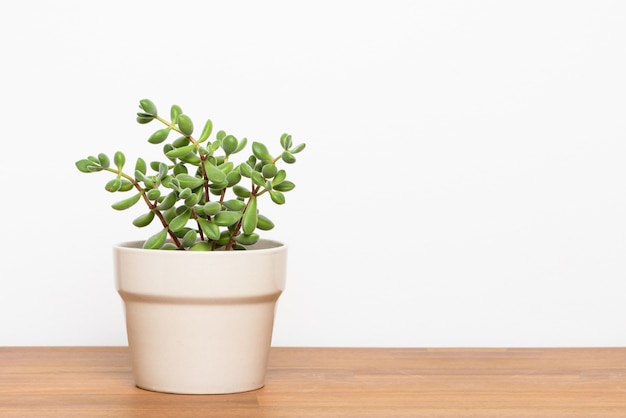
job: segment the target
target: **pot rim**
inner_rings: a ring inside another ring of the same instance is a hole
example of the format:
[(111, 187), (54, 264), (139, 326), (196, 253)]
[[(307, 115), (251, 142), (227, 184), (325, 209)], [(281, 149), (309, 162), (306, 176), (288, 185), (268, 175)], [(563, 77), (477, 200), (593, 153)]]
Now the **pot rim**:
[(263, 253), (270, 253), (284, 250), (287, 246), (284, 242), (271, 239), (264, 239), (262, 238), (255, 244), (248, 246), (246, 250), (242, 250), (226, 251), (222, 250), (210, 251), (187, 251), (165, 250), (152, 250), (143, 248), (143, 244), (146, 240), (136, 240), (120, 242), (112, 246), (116, 250), (128, 252), (149, 252), (160, 251), (164, 254), (187, 254), (187, 256), (215, 256), (219, 255), (220, 257), (241, 255), (252, 252), (256, 254)]

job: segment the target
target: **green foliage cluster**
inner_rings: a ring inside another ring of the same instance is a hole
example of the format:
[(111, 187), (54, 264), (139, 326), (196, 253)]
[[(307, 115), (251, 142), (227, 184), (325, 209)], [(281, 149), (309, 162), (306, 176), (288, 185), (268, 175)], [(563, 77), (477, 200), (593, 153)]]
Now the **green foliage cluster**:
[[(236, 165), (230, 156), (244, 151), (249, 141), (245, 138), (239, 139), (221, 130), (216, 133), (213, 141), (209, 141), (213, 128), (212, 120), (207, 120), (199, 136), (193, 137), (194, 126), (190, 117), (183, 113), (180, 106), (172, 104), (169, 121), (160, 116), (154, 103), (146, 98), (139, 102), (141, 112), (137, 113), (137, 122), (143, 125), (156, 120), (165, 125), (150, 135), (148, 142), (152, 144), (162, 144), (166, 162), (154, 161), (149, 164), (142, 158), (137, 158), (132, 175), (125, 171), (126, 156), (120, 150), (114, 154), (113, 161), (104, 153), (76, 161), (76, 167), (83, 173), (107, 171), (116, 175), (104, 185), (108, 192), (130, 192), (130, 196), (111, 205), (115, 210), (126, 210), (142, 200), (149, 210), (132, 221), (136, 227), (146, 227), (156, 219), (160, 224), (159, 231), (144, 242), (145, 249), (174, 249), (198, 251), (229, 250), (244, 249), (260, 240), (259, 231), (273, 229), (274, 223), (258, 211), (258, 200), (265, 194), (276, 204), (285, 204), (285, 193), (293, 189), (295, 184), (287, 179), (286, 171), (278, 166), (280, 161), (292, 165), (296, 160), (295, 155), (305, 149), (305, 144), (294, 145), (290, 134), (283, 134), (280, 138), (281, 151), (276, 155), (272, 155), (265, 144), (252, 141), (250, 157)], [(165, 142), (174, 135), (172, 142)]]

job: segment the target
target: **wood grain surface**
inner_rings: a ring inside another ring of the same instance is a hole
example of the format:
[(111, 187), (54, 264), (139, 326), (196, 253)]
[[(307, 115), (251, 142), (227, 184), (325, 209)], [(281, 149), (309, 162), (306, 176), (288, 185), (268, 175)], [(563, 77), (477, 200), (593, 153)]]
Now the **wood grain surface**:
[(626, 417), (626, 348), (444, 349), (400, 348), (272, 348), (265, 388), (250, 392), (228, 395), (174, 395), (145, 391), (134, 386), (127, 347), (0, 347), (0, 417), (40, 418), (59, 417), (144, 417), (149, 418), (228, 417), (385, 417), (456, 417), (463, 418), (486, 417), (502, 418), (537, 417), (563, 418)]

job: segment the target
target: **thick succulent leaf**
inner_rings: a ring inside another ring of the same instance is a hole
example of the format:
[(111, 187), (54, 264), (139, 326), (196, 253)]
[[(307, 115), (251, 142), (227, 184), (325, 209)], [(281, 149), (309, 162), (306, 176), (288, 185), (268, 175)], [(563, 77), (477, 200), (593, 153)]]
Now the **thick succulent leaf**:
[(252, 174), (251, 178), (254, 184), (258, 185), (256, 186), (264, 187), (265, 185), (265, 181), (262, 175), (262, 174), (257, 171), (253, 171)]
[(126, 179), (122, 178), (121, 181), (121, 185), (119, 191), (121, 192), (125, 192), (130, 190), (134, 187), (132, 183)]
[(157, 115), (157, 108), (156, 106), (151, 100), (147, 99), (141, 99), (139, 103), (140, 108), (145, 112), (150, 115)]
[(175, 217), (169, 224), (169, 228), (173, 231), (175, 232), (180, 230), (185, 227), (185, 226), (190, 218), (191, 212), (190, 208), (185, 208), (187, 209), (180, 214)]
[(238, 143), (237, 138), (232, 135), (226, 135), (222, 140), (221, 146), (227, 156), (231, 154), (237, 149)]
[(118, 210), (123, 210), (127, 209), (131, 207), (138, 202), (142, 195), (138, 193), (128, 198), (112, 204), (112, 208)]
[(190, 145), (179, 147), (181, 148), (175, 148), (167, 152), (165, 155), (170, 158), (178, 158), (188, 153), (193, 152), (195, 148), (195, 144), (190, 144)]
[(228, 210), (235, 211), (241, 211), (245, 208), (246, 204), (243, 200), (236, 199), (232, 199), (223, 202), (224, 208), (225, 206)]
[(204, 163), (204, 167), (208, 178), (211, 182), (216, 183), (226, 183), (226, 174), (207, 159)]
[(208, 216), (212, 216), (216, 214), (221, 211), (221, 206), (220, 202), (214, 201), (212, 202), (207, 202), (203, 207), (204, 213)]
[(252, 169), (249, 164), (246, 163), (246, 162), (239, 164), (239, 170), (241, 174), (242, 175), (248, 178), (250, 178), (252, 173)]
[(181, 246), (185, 248), (192, 246), (196, 241), (197, 237), (197, 233), (195, 230), (191, 229), (185, 233), (181, 242)]
[(167, 229), (162, 229), (161, 231), (150, 237), (144, 242), (143, 249), (158, 249), (162, 247), (166, 240), (167, 236)]
[(98, 171), (101, 171), (102, 169), (99, 165), (88, 159), (84, 159), (77, 161), (75, 164), (79, 171), (83, 172), (84, 173), (90, 173)]
[(181, 186), (179, 187), (194, 189), (203, 185), (204, 185), (204, 180), (200, 178), (186, 174), (180, 174), (176, 176), (176, 178)]
[(253, 233), (256, 228), (257, 224), (257, 200), (255, 196), (252, 196), (245, 211), (243, 215), (242, 224), (242, 229), (245, 234), (249, 234)]
[(267, 178), (272, 178), (277, 174), (278, 170), (275, 164), (271, 163), (269, 164), (265, 164), (262, 169), (262, 174), (264, 178), (269, 179)]
[(282, 158), (285, 163), (292, 164), (296, 162), (296, 158), (295, 157), (291, 152), (287, 151), (283, 151), (283, 152), (281, 155)]
[(205, 241), (201, 241), (196, 243), (188, 249), (191, 251), (212, 251), (212, 247), (211, 244)]
[(197, 220), (199, 225), (203, 232), (206, 237), (212, 240), (218, 240), (220, 236), (220, 230), (218, 225), (212, 221), (207, 220), (203, 218), (198, 218)]
[(285, 133), (281, 136), (280, 141), (280, 143), (284, 150), (288, 150), (291, 148), (292, 144), (292, 139), (290, 134)]
[(182, 114), (182, 110), (181, 107), (175, 104), (171, 106), (170, 112), (170, 116), (172, 124), (176, 124), (179, 115)]
[(302, 143), (290, 150), (289, 151), (293, 154), (299, 153), (300, 152), (305, 149), (306, 144), (304, 143)]
[(188, 136), (192, 135), (194, 129), (192, 119), (191, 121), (190, 117), (184, 114), (181, 114), (178, 116), (177, 123), (180, 130), (184, 135)]
[(213, 125), (211, 119), (207, 120), (205, 124), (202, 132), (198, 140), (198, 142), (203, 142), (208, 139), (212, 131)]
[(242, 177), (239, 171), (234, 170), (234, 171), (229, 172), (226, 177), (227, 186), (230, 187), (234, 186), (234, 185), (238, 184)]
[(261, 214), (258, 214), (257, 227), (258, 229), (263, 230), (269, 230), (273, 229), (275, 225), (274, 224), (269, 218)]
[(245, 137), (240, 140), (236, 149), (233, 153), (237, 153), (244, 149), (247, 144), (248, 139)]
[(252, 145), (252, 149), (253, 153), (258, 159), (266, 161), (270, 161), (273, 159), (266, 146), (263, 144), (259, 142), (254, 141)]
[(260, 236), (259, 235), (255, 233), (247, 234), (243, 233), (245, 234), (240, 234), (235, 237), (235, 241), (240, 244), (245, 246), (252, 245), (259, 241)]
[(137, 113), (136, 121), (141, 124), (146, 124), (150, 122), (154, 119), (154, 116), (143, 113)]
[(161, 195), (161, 191), (158, 189), (150, 189), (152, 190), (148, 190), (147, 193), (146, 193), (149, 200), (154, 201), (159, 199)]
[(145, 160), (141, 159), (143, 158), (138, 158), (135, 165), (135, 171), (138, 171), (145, 175), (147, 171), (147, 166)]
[(98, 159), (99, 163), (102, 168), (108, 168), (110, 165), (110, 161), (109, 157), (105, 154), (104, 153), (100, 153), (99, 155), (98, 153)]
[(147, 213), (142, 215), (141, 215), (133, 220), (133, 225), (137, 227), (144, 227), (150, 224), (155, 217), (155, 213), (151, 211)]
[(232, 190), (237, 197), (243, 198), (247, 198), (251, 195), (251, 191), (243, 186), (235, 185)]
[(123, 170), (122, 169), (125, 163), (125, 155), (121, 151), (117, 151), (114, 155), (114, 161), (119, 170)]
[(286, 180), (278, 184), (273, 187), (274, 190), (282, 192), (286, 192), (294, 189), (295, 188), (295, 184), (290, 181)]
[(219, 226), (229, 226), (234, 224), (240, 220), (242, 216), (242, 212), (228, 211), (222, 211), (217, 213), (214, 218), (214, 222)]
[(169, 128), (164, 128), (156, 131), (149, 137), (148, 142), (154, 144), (159, 144), (166, 140), (169, 134), (170, 130)]
[(285, 197), (282, 192), (273, 190), (269, 191), (271, 199), (274, 203), (279, 204), (284, 204), (286, 200)]
[(105, 187), (105, 191), (106, 190), (110, 192), (118, 192), (121, 187), (121, 179), (119, 178), (114, 178), (106, 183)]
[(287, 175), (285, 170), (282, 170), (282, 169), (278, 171), (272, 180), (272, 185), (275, 186), (285, 180)]

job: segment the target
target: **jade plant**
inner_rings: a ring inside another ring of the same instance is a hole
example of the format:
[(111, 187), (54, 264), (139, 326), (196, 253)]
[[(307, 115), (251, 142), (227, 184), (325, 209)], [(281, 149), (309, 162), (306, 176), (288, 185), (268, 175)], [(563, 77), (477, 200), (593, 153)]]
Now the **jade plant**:
[(251, 154), (237, 163), (232, 159), (235, 154), (243, 153), (249, 143), (246, 138), (238, 139), (222, 130), (216, 132), (214, 139), (210, 141), (213, 125), (211, 119), (207, 120), (199, 136), (193, 136), (194, 126), (190, 117), (183, 113), (179, 105), (171, 105), (170, 120), (163, 119), (152, 100), (144, 99), (139, 102), (140, 111), (135, 118), (139, 124), (146, 124), (155, 120), (163, 124), (147, 138), (150, 144), (166, 143), (163, 147), (164, 160), (147, 163), (143, 158), (137, 158), (133, 171), (125, 171), (126, 159), (124, 152), (116, 151), (112, 160), (104, 153), (77, 161), (76, 166), (82, 173), (108, 172), (114, 175), (105, 185), (106, 191), (114, 193), (128, 193), (129, 196), (112, 204), (114, 210), (127, 210), (142, 200), (148, 210), (132, 221), (136, 227), (146, 227), (154, 222), (158, 223), (158, 231), (144, 241), (144, 249), (172, 249), (198, 251), (231, 250), (242, 250), (260, 240), (259, 231), (271, 230), (275, 223), (259, 212), (259, 200), (268, 199), (279, 205), (285, 204), (285, 193), (294, 189), (295, 184), (287, 178), (286, 170), (279, 167), (280, 163), (293, 164), (296, 160), (294, 155), (305, 149), (305, 144), (294, 145), (290, 134), (280, 136), (280, 151), (273, 155), (262, 142), (251, 142)]

